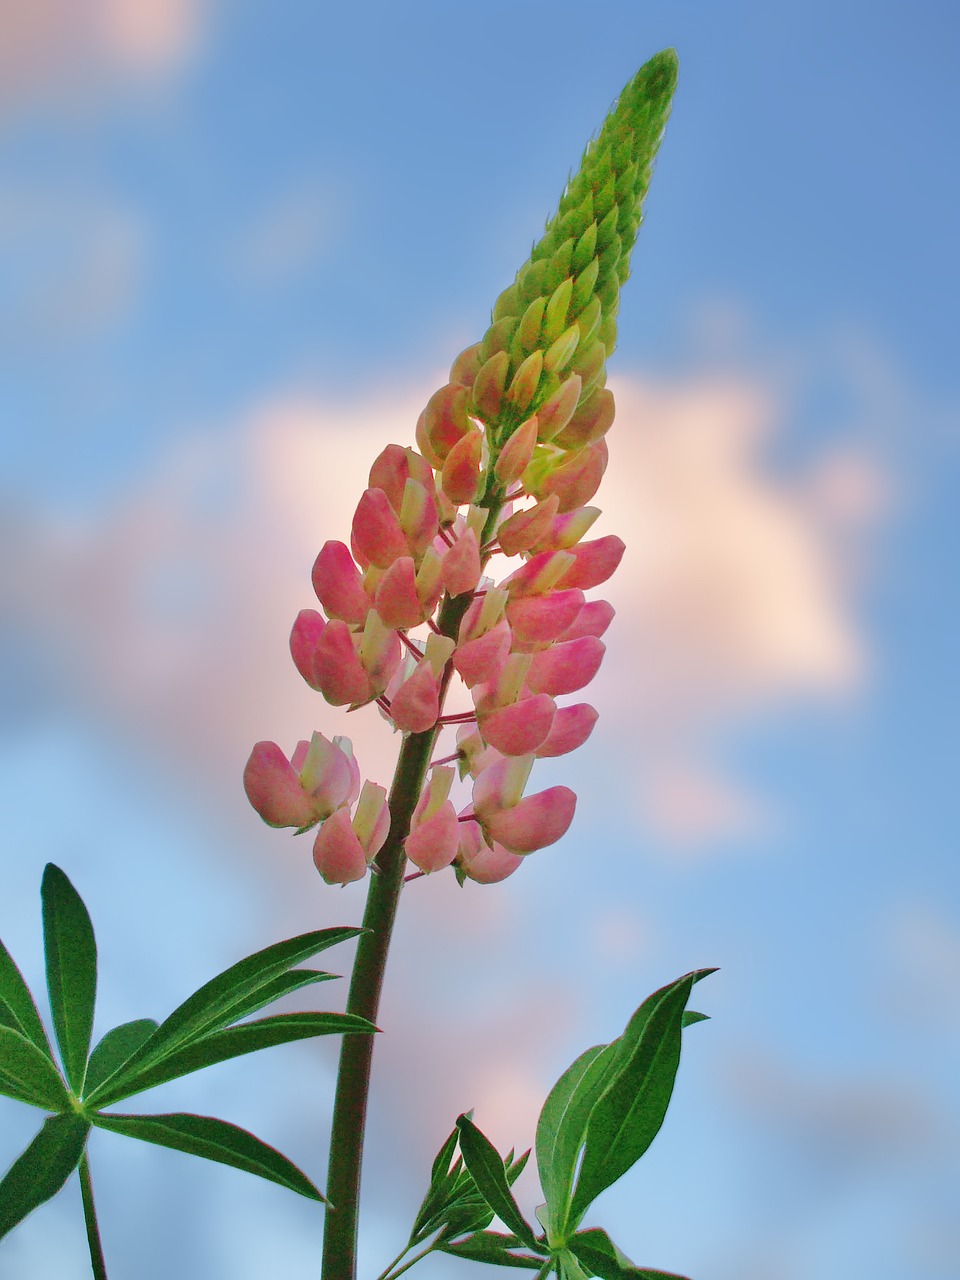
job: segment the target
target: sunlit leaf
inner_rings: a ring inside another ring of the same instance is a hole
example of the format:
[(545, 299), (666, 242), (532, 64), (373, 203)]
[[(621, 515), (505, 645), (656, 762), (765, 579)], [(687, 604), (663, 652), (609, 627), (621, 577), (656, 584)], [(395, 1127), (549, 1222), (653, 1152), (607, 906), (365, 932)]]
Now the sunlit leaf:
[(89, 1117), (98, 1127), (244, 1170), (285, 1187), (313, 1200), (321, 1201), (325, 1198), (304, 1173), (278, 1151), (240, 1127), (218, 1119), (186, 1113), (151, 1115), (108, 1115), (97, 1113)]
[(696, 971), (680, 979), (651, 996), (634, 1014), (618, 1044), (618, 1053), (611, 1079), (591, 1111), (586, 1133), (584, 1153), (571, 1205), (569, 1225), (576, 1225), (589, 1203), (627, 1171), (646, 1150), (662, 1125), (671, 1095), (679, 1062), (683, 1011), (693, 985), (710, 971)]
[(64, 872), (52, 864), (46, 864), (41, 889), (47, 981), (54, 1027), (67, 1080), (77, 1095), (82, 1090), (92, 1031), (97, 982), (97, 950), (91, 921), (84, 903)]
[(12, 1165), (0, 1182), (0, 1240), (34, 1209), (55, 1195), (63, 1186), (82, 1156), (89, 1127), (86, 1120), (73, 1113), (49, 1117), (31, 1143)]
[[(256, 993), (299, 962), (342, 941), (355, 937), (362, 930), (344, 927), (315, 931), (276, 943), (240, 961), (206, 983), (179, 1006), (141, 1047), (124, 1068), (124, 1078), (132, 1078), (134, 1070), (157, 1063), (168, 1055), (193, 1041), (219, 1030), (237, 1017), (242, 1016), (245, 1001), (247, 1014), (260, 1006), (256, 1002)], [(128, 1095), (116, 1093), (111, 1084), (110, 1095), (98, 1094), (97, 1103), (102, 1105)]]

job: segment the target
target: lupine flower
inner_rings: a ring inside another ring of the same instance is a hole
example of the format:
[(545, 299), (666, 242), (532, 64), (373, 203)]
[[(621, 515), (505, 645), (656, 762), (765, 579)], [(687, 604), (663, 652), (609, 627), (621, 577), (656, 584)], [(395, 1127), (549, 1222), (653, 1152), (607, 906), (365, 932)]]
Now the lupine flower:
[(314, 732), (310, 741), (301, 741), (289, 761), (274, 742), (260, 742), (255, 745), (244, 771), (244, 786), (250, 802), (263, 819), (271, 826), (306, 829), (327, 818), (342, 806), (351, 804), (360, 790), (359, 772), (348, 738), (337, 737), (331, 742), (318, 732)]
[[(675, 81), (676, 59), (669, 52), (650, 61), (627, 87), (564, 192), (556, 214), (511, 285), (497, 299), (486, 334), (454, 360), (448, 383), (432, 395), (416, 425), (417, 450), (389, 444), (374, 461), (352, 519), (349, 542), (325, 542), (313, 567), (312, 582), (323, 612), (301, 610), (290, 636), (291, 655), (303, 679), (330, 703), (354, 709), (372, 701), (398, 732), (423, 737), (405, 758), (421, 760), (415, 794), (401, 795), (391, 816), (383, 787), (361, 780), (350, 750), (316, 735), (288, 760), (274, 743), (257, 743), (244, 776), (251, 803), (268, 823), (302, 829), (322, 822), (314, 843), (314, 864), (327, 883), (361, 879), (393, 830), (393, 848), (426, 873), (454, 864), (459, 877), (490, 884), (514, 872), (523, 857), (560, 839), (572, 821), (577, 798), (566, 785), (524, 795), (535, 760), (563, 756), (587, 741), (598, 715), (590, 703), (557, 704), (589, 683), (599, 668), (613, 608), (584, 594), (605, 582), (618, 567), (625, 545), (614, 535), (584, 540), (600, 513), (591, 503), (606, 470), (614, 401), (605, 385), (607, 360), (615, 345), (618, 302)], [(428, 767), (432, 745), (451, 723), (457, 723), (457, 750)], [(472, 804), (457, 815), (451, 795), (456, 773), (472, 780)], [(484, 574), (493, 554), (523, 558), (499, 583)], [(443, 703), (452, 678), (474, 709), (443, 715)]]

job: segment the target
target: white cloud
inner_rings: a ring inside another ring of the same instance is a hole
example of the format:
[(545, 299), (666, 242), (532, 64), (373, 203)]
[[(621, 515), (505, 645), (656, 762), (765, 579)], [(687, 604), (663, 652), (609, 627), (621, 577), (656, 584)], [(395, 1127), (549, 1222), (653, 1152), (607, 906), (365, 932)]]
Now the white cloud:
[[(408, 442), (430, 384), (344, 406), (294, 399), (266, 404), (233, 429), (179, 442), (122, 501), (84, 528), (61, 529), (45, 514), (25, 529), (14, 607), (78, 696), (133, 733), (149, 722), (155, 743), (190, 771), (199, 758), (212, 776), (222, 767), (233, 780), (252, 741), (270, 736), (288, 748), (313, 728), (349, 733), (360, 745), (361, 763), (375, 779), (387, 782), (397, 745), (375, 712), (335, 712), (302, 685), (286, 652), (286, 635), (297, 610), (315, 603), (308, 580), (313, 557), (326, 538), (348, 538), (350, 518), (372, 458), (388, 441)], [(620, 380), (620, 413), (611, 442), (614, 458), (602, 491), (604, 528), (622, 533), (630, 549), (609, 593), (619, 612), (595, 695), (608, 720), (597, 731), (629, 736), (646, 761), (648, 816), (668, 834), (689, 843), (756, 823), (763, 804), (703, 760), (711, 733), (760, 708), (769, 713), (802, 696), (846, 696), (862, 676), (866, 645), (839, 562), (835, 509), (855, 509), (871, 460), (857, 456), (825, 507), (822, 485), (776, 476), (764, 462), (764, 448), (775, 424), (773, 410), (752, 387), (728, 384), (662, 385)], [(830, 454), (820, 460), (821, 474), (830, 474)]]

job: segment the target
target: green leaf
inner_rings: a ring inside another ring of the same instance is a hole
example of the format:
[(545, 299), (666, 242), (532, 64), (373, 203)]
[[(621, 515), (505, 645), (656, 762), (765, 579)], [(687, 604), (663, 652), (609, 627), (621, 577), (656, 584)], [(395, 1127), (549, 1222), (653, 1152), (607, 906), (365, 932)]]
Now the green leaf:
[(285, 1187), (313, 1200), (323, 1201), (324, 1197), (303, 1172), (279, 1152), (240, 1127), (218, 1119), (186, 1113), (151, 1115), (122, 1115), (95, 1113), (89, 1117), (98, 1127), (244, 1170)]
[(524, 1244), (533, 1249), (537, 1248), (536, 1239), (532, 1230), (523, 1217), (510, 1190), (501, 1157), (489, 1141), (466, 1115), (461, 1115), (456, 1122), (460, 1132), (460, 1147), (465, 1163), (477, 1186), (492, 1210), (503, 1222)]
[(336, 979), (339, 975), (317, 970), (293, 969), (269, 980), (249, 994), (244, 996), (229, 1008), (224, 1010), (223, 1015), (210, 1030), (221, 1029), (244, 1018), (283, 997), (303, 988), (317, 983)]
[(63, 1111), (69, 1108), (69, 1095), (56, 1066), (35, 1044), (16, 1031), (4, 1026), (0, 1028), (0, 1092), (46, 1110)]
[(455, 1128), (441, 1147), (432, 1165), (429, 1187), (420, 1206), (411, 1231), (410, 1242), (414, 1243), (426, 1225), (446, 1206), (455, 1176), (451, 1174), (451, 1163), (459, 1135), (459, 1130)]
[[(232, 1058), (273, 1046), (322, 1035), (354, 1032), (371, 1033), (377, 1029), (372, 1024), (356, 1015), (324, 1012), (311, 1012), (280, 1015), (231, 1027), (188, 1043), (157, 1060), (148, 1058), (144, 1063), (142, 1049), (138, 1051), (109, 1079), (85, 1097), (86, 1104), (102, 1107), (179, 1077)], [(143, 1048), (148, 1049), (155, 1037), (151, 1037)]]
[(547, 1236), (555, 1246), (563, 1242), (574, 1177), (592, 1109), (609, 1081), (619, 1046), (615, 1044), (595, 1046), (581, 1054), (561, 1076), (546, 1099), (538, 1121), (536, 1136), (537, 1163), (547, 1208)]
[(138, 1019), (120, 1025), (107, 1032), (91, 1053), (87, 1068), (85, 1083), (85, 1093), (90, 1093), (114, 1074), (146, 1041), (158, 1029), (157, 1021), (150, 1019)]
[(686, 1010), (683, 1015), (682, 1024), (684, 1028), (709, 1019), (709, 1015), (693, 1011)]
[(541, 1269), (548, 1255), (535, 1256), (515, 1253), (510, 1250), (523, 1246), (524, 1242), (514, 1235), (506, 1235), (497, 1232), (481, 1231), (460, 1240), (441, 1243), (437, 1247), (439, 1251), (470, 1260), (498, 1265), (535, 1270)]
[(34, 1209), (49, 1199), (61, 1189), (82, 1156), (90, 1123), (76, 1114), (48, 1117), (32, 1142), (13, 1164), (0, 1182), (0, 1240)]
[(592, 1109), (586, 1131), (584, 1155), (571, 1205), (570, 1224), (576, 1226), (588, 1205), (636, 1162), (649, 1146), (662, 1124), (671, 1096), (679, 1062), (683, 1011), (693, 985), (712, 970), (691, 973), (655, 993), (635, 1012), (620, 1040), (612, 1077)]
[(54, 1027), (67, 1080), (77, 1095), (81, 1094), (92, 1032), (97, 978), (97, 950), (92, 924), (84, 903), (64, 872), (52, 864), (46, 864), (41, 889), (47, 981)]
[(18, 968), (4, 945), (0, 941), (0, 1024), (19, 1032), (53, 1061), (53, 1057), (47, 1036), (31, 993)]
[[(307, 933), (272, 945), (243, 959), (206, 983), (176, 1009), (125, 1065), (124, 1076), (129, 1078), (135, 1069), (156, 1063), (174, 1051), (226, 1026), (235, 1019), (260, 1007), (256, 1002), (256, 994), (297, 963), (329, 947), (358, 935), (362, 929), (339, 927)], [(111, 1102), (128, 1095), (111, 1091)], [(106, 1105), (102, 1096), (97, 1099), (102, 1105)]]
[(591, 1273), (603, 1280), (687, 1280), (676, 1273), (666, 1273), (636, 1266), (615, 1245), (604, 1230), (593, 1228), (576, 1233), (568, 1243), (568, 1248)]

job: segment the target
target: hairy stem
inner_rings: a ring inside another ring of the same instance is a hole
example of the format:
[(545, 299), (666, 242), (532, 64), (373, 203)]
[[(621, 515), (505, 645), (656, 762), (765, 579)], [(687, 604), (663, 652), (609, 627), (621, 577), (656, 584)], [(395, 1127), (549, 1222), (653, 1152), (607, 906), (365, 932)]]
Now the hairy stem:
[[(403, 843), (409, 833), (411, 818), (425, 780), (438, 728), (426, 732), (406, 736), (402, 746), (389, 799), (391, 821), (390, 834), (377, 859), (380, 874), (371, 879), (363, 922), (364, 931), (358, 941), (346, 1011), (377, 1022), (386, 962), (406, 866)], [(325, 1218), (322, 1280), (355, 1280), (361, 1164), (375, 1036), (349, 1034), (343, 1037), (334, 1106), (327, 1188), (329, 1200)], [(445, 600), (437, 620), (440, 632), (454, 638), (471, 598), (468, 594)]]
[(86, 1231), (93, 1275), (96, 1280), (108, 1280), (96, 1214), (88, 1156), (85, 1150), (79, 1164), (80, 1181)]

